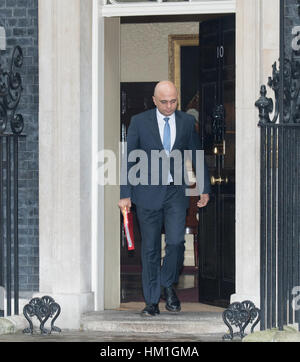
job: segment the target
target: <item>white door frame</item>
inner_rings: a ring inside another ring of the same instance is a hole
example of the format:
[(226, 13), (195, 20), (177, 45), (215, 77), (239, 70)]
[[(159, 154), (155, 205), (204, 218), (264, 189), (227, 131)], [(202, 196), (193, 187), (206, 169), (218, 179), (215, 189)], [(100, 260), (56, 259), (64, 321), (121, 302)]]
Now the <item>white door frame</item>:
[[(207, 1), (170, 4), (166, 3), (141, 5), (136, 3), (113, 5), (103, 5), (97, 0), (93, 0), (95, 13), (94, 20), (94, 40), (93, 44), (94, 55), (93, 78), (95, 82), (94, 87), (94, 103), (93, 114), (95, 134), (100, 135), (93, 140), (94, 158), (93, 196), (94, 201), (92, 218), (93, 222), (93, 289), (96, 296), (95, 305), (97, 310), (101, 310), (116, 307), (114, 303), (104, 303), (106, 293), (110, 293), (105, 286), (105, 264), (104, 258), (105, 243), (103, 230), (105, 226), (103, 211), (104, 199), (103, 190), (98, 189), (97, 180), (97, 151), (103, 146), (104, 126), (103, 96), (105, 92), (103, 81), (105, 72), (104, 65), (104, 19), (108, 17), (119, 16), (171, 15), (221, 13), (236, 13), (237, 29), (237, 68), (236, 91), (236, 151), (236, 216), (236, 294), (231, 297), (232, 301), (241, 301), (245, 299), (251, 299), (259, 307), (260, 262), (259, 258), (260, 220), (260, 199), (259, 182), (260, 178), (259, 159), (259, 133), (257, 125), (258, 119), (254, 103), (258, 97), (261, 82), (265, 82), (268, 71), (264, 64), (277, 59), (278, 44), (270, 34), (270, 26), (276, 27), (276, 21), (279, 9), (279, 1), (269, 0), (253, 0)], [(119, 288), (119, 285), (110, 285), (110, 288)], [(262, 34), (269, 34), (267, 40)]]

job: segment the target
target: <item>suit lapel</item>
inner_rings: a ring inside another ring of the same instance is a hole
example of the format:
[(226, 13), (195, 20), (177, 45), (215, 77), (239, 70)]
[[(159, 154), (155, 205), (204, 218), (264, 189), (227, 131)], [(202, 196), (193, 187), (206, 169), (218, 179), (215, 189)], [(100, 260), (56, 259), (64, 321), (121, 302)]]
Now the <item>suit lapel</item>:
[(159, 150), (163, 150), (164, 148), (161, 139), (159, 130), (158, 123), (156, 115), (156, 109), (153, 109), (151, 113), (151, 116), (149, 120), (150, 126), (149, 128), (151, 133), (153, 134), (157, 144)]
[(172, 149), (176, 149), (178, 141), (179, 141), (181, 136), (182, 132), (183, 123), (182, 118), (180, 113), (176, 111), (175, 113), (176, 131), (176, 135), (175, 142)]

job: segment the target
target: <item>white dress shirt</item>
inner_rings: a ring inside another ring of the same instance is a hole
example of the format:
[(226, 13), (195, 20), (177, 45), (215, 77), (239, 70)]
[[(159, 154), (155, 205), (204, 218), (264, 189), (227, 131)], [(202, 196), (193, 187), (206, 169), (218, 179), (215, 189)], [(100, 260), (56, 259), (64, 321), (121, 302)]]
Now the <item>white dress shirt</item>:
[[(173, 147), (175, 142), (176, 136), (176, 128), (175, 113), (171, 114), (173, 115), (167, 117), (167, 118), (169, 118), (170, 131), (171, 135), (171, 151)], [(158, 109), (156, 111), (157, 115), (157, 119), (159, 128), (160, 135), (162, 143), (163, 145), (164, 131), (165, 123), (166, 123), (164, 119), (167, 116), (165, 116), (160, 113)]]
[[(169, 118), (170, 131), (171, 139), (171, 152), (174, 145), (176, 137), (176, 126), (175, 113), (171, 114), (173, 115), (167, 117), (168, 118)], [(164, 118), (166, 118), (166, 116), (162, 115), (159, 111), (160, 110), (156, 109), (157, 118), (159, 130), (160, 135), (162, 143), (163, 144), (165, 122)], [(173, 179), (170, 173), (168, 179), (169, 183), (173, 182)]]

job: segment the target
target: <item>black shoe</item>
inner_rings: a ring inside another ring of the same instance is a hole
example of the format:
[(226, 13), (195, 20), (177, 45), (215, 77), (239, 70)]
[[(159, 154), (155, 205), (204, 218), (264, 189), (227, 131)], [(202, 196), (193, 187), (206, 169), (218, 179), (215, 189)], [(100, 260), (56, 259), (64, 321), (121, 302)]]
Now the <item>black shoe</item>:
[(145, 308), (142, 310), (141, 315), (144, 316), (150, 317), (155, 316), (160, 314), (160, 310), (159, 309), (158, 304), (147, 304)]
[(180, 302), (173, 288), (174, 287), (168, 287), (163, 291), (165, 292), (166, 308), (168, 311), (173, 312), (180, 312), (181, 308)]
[(159, 305), (158, 304), (154, 304), (155, 310), (155, 315), (160, 315)]

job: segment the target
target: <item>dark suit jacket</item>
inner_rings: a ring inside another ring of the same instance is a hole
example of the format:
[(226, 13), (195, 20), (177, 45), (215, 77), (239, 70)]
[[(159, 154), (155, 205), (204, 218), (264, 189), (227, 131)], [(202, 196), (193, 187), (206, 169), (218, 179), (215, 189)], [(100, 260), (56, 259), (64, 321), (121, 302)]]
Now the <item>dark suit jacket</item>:
[[(163, 158), (168, 159), (164, 150), (160, 135), (156, 114), (156, 108), (137, 115), (132, 118), (128, 131), (127, 140), (127, 160), (123, 160), (122, 164), (121, 189), (121, 199), (126, 198), (131, 198), (132, 202), (141, 207), (149, 209), (160, 209), (163, 204), (167, 186), (166, 187), (169, 172), (170, 172), (176, 184), (180, 183), (180, 194), (183, 202), (188, 208), (189, 204), (189, 199), (186, 195), (186, 188), (189, 186), (184, 182), (186, 173), (184, 158), (184, 151), (191, 150), (193, 168), (196, 170), (196, 151), (200, 149), (200, 141), (195, 129), (195, 117), (180, 111), (176, 111), (175, 115), (176, 123), (176, 137), (169, 163), (170, 167), (166, 169), (163, 165)], [(199, 192), (206, 194), (210, 192), (210, 181), (207, 168), (204, 161), (204, 189)], [(128, 176), (131, 172), (132, 175), (136, 175), (142, 179), (142, 184), (132, 185)], [(141, 150), (140, 158), (134, 160), (128, 161), (129, 154), (135, 150)], [(172, 155), (178, 154), (179, 156), (174, 163)], [(151, 163), (151, 155), (156, 156), (160, 153), (161, 158), (153, 157)], [(143, 171), (139, 170), (142, 163), (144, 166)]]

